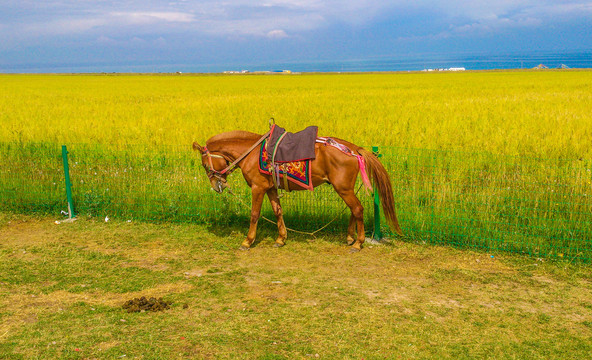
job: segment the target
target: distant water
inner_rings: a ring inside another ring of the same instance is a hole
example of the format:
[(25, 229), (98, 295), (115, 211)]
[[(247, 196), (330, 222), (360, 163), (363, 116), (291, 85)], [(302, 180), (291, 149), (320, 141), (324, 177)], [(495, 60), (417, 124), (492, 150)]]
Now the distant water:
[(592, 51), (586, 52), (540, 53), (496, 55), (489, 54), (437, 55), (409, 56), (405, 57), (368, 59), (337, 62), (326, 62), (285, 64), (286, 68), (294, 71), (345, 72), (418, 71), (429, 69), (446, 69), (454, 67), (462, 67), (468, 70), (520, 69), (526, 69), (533, 68), (542, 64), (549, 68), (558, 68), (565, 66), (572, 68), (592, 68)]
[(469, 70), (518, 69), (529, 69), (541, 64), (549, 68), (558, 68), (563, 65), (572, 68), (592, 68), (592, 50), (587, 51), (513, 53), (509, 54), (468, 54), (438, 55), (432, 54), (405, 56), (380, 57), (354, 60), (332, 61), (310, 61), (276, 62), (253, 64), (170, 64), (155, 63), (151, 64), (82, 64), (56, 65), (24, 64), (16, 66), (0, 65), (0, 73), (111, 73), (170, 73), (174, 72), (195, 73), (216, 73), (233, 70), (267, 71), (290, 70), (294, 72), (377, 72), (400, 71), (420, 71), (426, 69), (444, 69), (454, 67), (463, 67)]

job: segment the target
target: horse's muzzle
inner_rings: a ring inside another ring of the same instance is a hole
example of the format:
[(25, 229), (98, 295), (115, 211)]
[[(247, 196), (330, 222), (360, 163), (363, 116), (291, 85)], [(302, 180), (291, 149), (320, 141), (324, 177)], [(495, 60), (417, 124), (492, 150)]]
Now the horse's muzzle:
[(227, 186), (227, 185), (226, 181), (223, 181), (219, 179), (217, 179), (212, 185), (212, 189), (218, 193), (222, 193), (223, 191)]

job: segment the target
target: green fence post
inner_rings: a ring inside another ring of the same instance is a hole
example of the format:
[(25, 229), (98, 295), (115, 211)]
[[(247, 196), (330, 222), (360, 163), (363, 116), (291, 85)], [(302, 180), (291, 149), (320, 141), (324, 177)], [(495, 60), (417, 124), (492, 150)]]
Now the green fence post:
[(66, 145), (62, 145), (62, 154), (64, 170), (65, 178), (66, 192), (68, 204), (68, 210), (69, 218), (71, 219), (75, 217), (74, 209), (73, 204), (71, 188), (71, 184), (69, 172), (68, 159), (67, 155), (68, 153)]
[[(383, 236), (381, 231), (380, 222), (380, 203), (379, 194), (377, 190), (378, 189), (374, 189), (374, 239), (380, 241)], [(377, 146), (372, 146), (372, 151), (378, 158), (383, 156), (377, 151), (379, 151)]]

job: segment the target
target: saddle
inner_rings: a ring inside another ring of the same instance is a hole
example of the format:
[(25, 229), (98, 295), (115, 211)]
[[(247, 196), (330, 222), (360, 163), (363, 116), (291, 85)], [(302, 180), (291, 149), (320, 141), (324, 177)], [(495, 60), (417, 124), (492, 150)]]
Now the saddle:
[(273, 124), (271, 129), (269, 138), (267, 144), (267, 154), (272, 163), (283, 163), (315, 159), (315, 146), (318, 130), (318, 126), (310, 126), (301, 131), (294, 133), (287, 132), (285, 129)]
[(276, 188), (280, 188), (281, 180), (283, 178), (283, 189), (289, 191), (288, 181), (295, 183), (304, 188), (312, 191), (313, 187), (311, 179), (311, 170), (310, 166), (311, 160), (315, 159), (315, 145), (317, 137), (318, 126), (311, 126), (299, 132), (295, 133), (286, 132), (285, 129), (273, 124), (271, 127), (269, 137), (262, 143), (259, 159), (259, 168), (260, 172), (271, 175)]
[(362, 180), (368, 189), (372, 189), (367, 173), (363, 157), (337, 141), (328, 137), (317, 137), (318, 126), (310, 126), (297, 133), (291, 133), (273, 123), (269, 137), (263, 141), (260, 152), (259, 161), (259, 169), (261, 173), (271, 175), (276, 188), (280, 189), (281, 179), (283, 179), (283, 189), (289, 192), (288, 180), (306, 189), (313, 191), (311, 172), (311, 161), (315, 159), (315, 144), (319, 143), (333, 147), (350, 156), (356, 157), (358, 161)]

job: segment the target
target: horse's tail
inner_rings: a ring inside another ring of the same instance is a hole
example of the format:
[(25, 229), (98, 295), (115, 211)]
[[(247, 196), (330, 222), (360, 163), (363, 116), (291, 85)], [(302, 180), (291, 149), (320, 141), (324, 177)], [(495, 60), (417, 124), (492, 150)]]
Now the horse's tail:
[(374, 191), (378, 191), (379, 196), (381, 200), (383, 210), (388, 223), (392, 229), (400, 235), (404, 235), (398, 221), (395, 211), (394, 204), (394, 198), (390, 179), (384, 167), (376, 156), (371, 152), (360, 147), (357, 151), (363, 158), (367, 167), (369, 176), (374, 186)]

